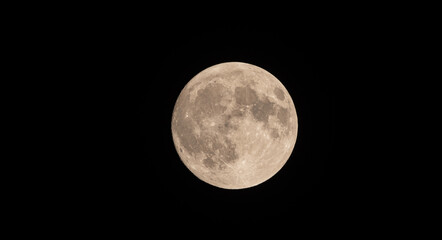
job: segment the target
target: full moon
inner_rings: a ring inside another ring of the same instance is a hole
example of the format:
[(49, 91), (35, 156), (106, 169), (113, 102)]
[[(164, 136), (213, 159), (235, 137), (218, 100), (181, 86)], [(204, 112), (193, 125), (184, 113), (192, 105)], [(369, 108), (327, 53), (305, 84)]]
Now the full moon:
[(277, 173), (285, 164), (293, 151), (297, 136), (298, 126), (298, 121), (294, 103), (289, 93), (282, 83), (272, 74), (261, 68), (251, 64), (236, 62), (228, 62), (212, 66), (200, 72), (189, 81), (181, 92), (174, 107), (171, 127), (174, 144), (181, 160), (192, 173), (201, 180), (214, 186), (226, 189), (240, 189), (252, 187), (265, 182)]

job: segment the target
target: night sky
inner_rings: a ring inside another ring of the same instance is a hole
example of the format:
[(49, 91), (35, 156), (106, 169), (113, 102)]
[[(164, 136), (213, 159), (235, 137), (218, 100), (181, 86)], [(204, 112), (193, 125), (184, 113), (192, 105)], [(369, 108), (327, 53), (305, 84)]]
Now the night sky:
[[(141, 165), (148, 176), (145, 181), (147, 189), (146, 195), (150, 192), (149, 200), (153, 201), (153, 210), (161, 209), (157, 216), (167, 222), (172, 218), (172, 222), (187, 224), (189, 215), (198, 222), (226, 224), (236, 226), (268, 222), (272, 225), (276, 219), (284, 219), (305, 214), (311, 216), (333, 210), (336, 200), (339, 196), (334, 168), (333, 141), (334, 124), (333, 109), (335, 105), (332, 86), (335, 80), (326, 76), (328, 56), (327, 47), (321, 45), (319, 40), (297, 35), (297, 28), (278, 31), (252, 30), (239, 28), (227, 29), (215, 29), (209, 31), (179, 32), (172, 32), (159, 40), (155, 50), (159, 61), (154, 68), (155, 76), (140, 83), (139, 88), (147, 91), (141, 94), (143, 101), (140, 105), (141, 121), (140, 126), (142, 152), (140, 156)], [(196, 74), (209, 66), (227, 61), (237, 61), (249, 63), (262, 67), (277, 77), (289, 91), (295, 104), (299, 120), (299, 133), (293, 154), (281, 171), (269, 180), (255, 187), (242, 190), (225, 190), (214, 187), (196, 178), (184, 165), (180, 160), (173, 144), (170, 127), (171, 118), (174, 104), (184, 85)], [(158, 105), (155, 112), (151, 112), (151, 104)], [(155, 125), (150, 125), (151, 118), (155, 118)], [(159, 97), (151, 99), (149, 93)]]
[[(129, 17), (122, 24), (118, 21), (105, 27), (91, 29), (91, 40), (85, 45), (89, 51), (83, 64), (92, 70), (88, 73), (93, 82), (85, 80), (82, 86), (90, 91), (94, 99), (93, 104), (87, 106), (91, 123), (86, 127), (95, 133), (87, 138), (87, 147), (95, 150), (83, 162), (81, 200), (93, 214), (106, 221), (125, 221), (134, 227), (151, 226), (191, 227), (200, 226), (210, 227), (214, 223), (232, 227), (273, 226), (291, 227), (297, 224), (321, 221), (332, 224), (347, 223), (359, 218), (370, 209), (360, 190), (364, 188), (359, 176), (364, 170), (366, 152), (359, 151), (362, 144), (358, 137), (370, 131), (365, 125), (361, 126), (356, 120), (362, 117), (357, 95), (365, 93), (363, 74), (357, 70), (358, 66), (355, 56), (360, 53), (361, 46), (351, 41), (352, 33), (325, 22), (291, 22), (278, 26), (257, 26), (251, 23), (205, 26), (176, 22), (158, 25), (154, 21), (145, 25), (134, 17), (132, 22)], [(283, 168), (272, 178), (256, 187), (240, 190), (225, 190), (210, 185), (198, 179), (182, 163), (174, 147), (171, 131), (171, 120), (174, 104), (181, 90), (192, 77), (209, 66), (228, 61), (236, 61), (250, 63), (269, 71), (281, 81), (291, 95), (297, 111), (299, 124), (297, 141), (293, 153)]]

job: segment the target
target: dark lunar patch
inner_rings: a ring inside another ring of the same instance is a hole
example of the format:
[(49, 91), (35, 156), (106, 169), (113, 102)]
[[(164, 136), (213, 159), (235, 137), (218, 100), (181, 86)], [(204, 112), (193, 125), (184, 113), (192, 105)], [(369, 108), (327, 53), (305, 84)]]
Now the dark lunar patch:
[(235, 145), (231, 141), (227, 139), (224, 140), (218, 136), (206, 134), (201, 136), (198, 142), (199, 144), (198, 149), (197, 147), (198, 152), (204, 152), (208, 157), (217, 156), (222, 160), (228, 163), (233, 161), (238, 158), (236, 151)]
[(236, 147), (229, 139), (225, 139), (225, 145), (222, 145), (222, 148), (219, 149), (220, 158), (225, 162), (227, 163), (231, 163), (235, 161), (238, 157), (237, 153), (236, 152)]
[(206, 167), (211, 169), (215, 167), (216, 165), (216, 164), (211, 158), (207, 158), (203, 160), (204, 167), (205, 165)]
[(276, 139), (279, 137), (279, 134), (277, 129), (272, 129), (271, 132), (271, 136)]
[(219, 133), (226, 133), (231, 130), (236, 130), (237, 128), (237, 126), (232, 122), (232, 118), (235, 116), (231, 114), (227, 114), (229, 115), (226, 115), (223, 121), (217, 126)]
[(182, 148), (179, 148), (180, 152), (183, 152)]
[(224, 124), (220, 124), (217, 126), (218, 132), (224, 134), (228, 132), (230, 126), (229, 123), (225, 122)]
[(285, 108), (279, 108), (278, 112), (277, 117), (281, 123), (285, 126), (288, 124), (289, 118), (289, 114), (287, 109)]
[(195, 114), (195, 118), (197, 121), (202, 118), (210, 117), (218, 115), (222, 113), (226, 110), (226, 106), (222, 106), (220, 103), (226, 90), (221, 84), (217, 83), (212, 83), (214, 84), (210, 84), (203, 89), (198, 90), (194, 105)]
[(253, 106), (251, 110), (253, 115), (256, 120), (261, 121), (267, 123), (270, 114), (271, 116), (274, 112), (274, 107), (273, 109), (274, 104), (267, 99), (263, 100), (265, 101), (261, 101), (257, 103)]
[(237, 109), (236, 109), (232, 111), (231, 114), (232, 117), (236, 117), (240, 118), (244, 116), (244, 114), (241, 110)]
[(281, 89), (276, 87), (274, 90), (274, 93), (278, 99), (282, 101), (283, 100), (285, 99), (284, 93)]
[(257, 95), (255, 91), (249, 87), (236, 87), (235, 90), (235, 95), (236, 103), (240, 105), (250, 105), (255, 103), (258, 99)]

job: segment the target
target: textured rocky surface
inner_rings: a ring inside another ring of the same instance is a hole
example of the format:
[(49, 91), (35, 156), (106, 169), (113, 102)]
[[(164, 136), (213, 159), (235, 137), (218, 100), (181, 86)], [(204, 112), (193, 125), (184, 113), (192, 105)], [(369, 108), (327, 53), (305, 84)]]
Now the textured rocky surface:
[(208, 68), (196, 75), (184, 88), (179, 96), (174, 109), (172, 120), (172, 129), (173, 139), (179, 156), (192, 173), (205, 182), (221, 188), (236, 189), (251, 187), (266, 181), (279, 171), (285, 163), (293, 150), (297, 135), (297, 117), (294, 104), (289, 94), (283, 85), (272, 75), (263, 69), (250, 64), (235, 62), (217, 64)]

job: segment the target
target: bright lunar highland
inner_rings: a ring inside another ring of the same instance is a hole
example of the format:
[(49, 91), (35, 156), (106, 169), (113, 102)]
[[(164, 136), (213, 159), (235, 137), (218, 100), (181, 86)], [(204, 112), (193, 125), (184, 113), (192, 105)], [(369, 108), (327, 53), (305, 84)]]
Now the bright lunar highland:
[(298, 122), (297, 115), (293, 101), (287, 90), (277, 78), (262, 68), (250, 64), (238, 62), (228, 62), (212, 66), (199, 73), (189, 81), (180, 94), (176, 102), (173, 113), (171, 126), (173, 139), (176, 149), (183, 163), (196, 177), (209, 184), (226, 189), (240, 189), (252, 187), (264, 182), (276, 174), (285, 164), (293, 151), (297, 136), (298, 128)]

